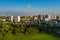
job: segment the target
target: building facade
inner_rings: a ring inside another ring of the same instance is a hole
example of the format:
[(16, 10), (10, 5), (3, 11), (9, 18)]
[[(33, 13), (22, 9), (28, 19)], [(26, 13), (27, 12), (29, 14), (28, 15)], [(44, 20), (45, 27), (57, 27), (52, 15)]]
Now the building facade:
[(13, 21), (16, 22), (20, 22), (20, 16), (14, 16), (13, 20), (14, 19)]
[(43, 15), (38, 15), (38, 19), (43, 20)]

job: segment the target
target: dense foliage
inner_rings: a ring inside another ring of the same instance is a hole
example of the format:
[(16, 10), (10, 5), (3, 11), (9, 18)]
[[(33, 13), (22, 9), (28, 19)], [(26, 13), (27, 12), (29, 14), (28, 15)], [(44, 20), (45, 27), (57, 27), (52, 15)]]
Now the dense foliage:
[(32, 23), (15, 23), (7, 22), (9, 23), (4, 22), (0, 23), (0, 39), (1, 37), (5, 37), (5, 36), (9, 34), (7, 33), (12, 33), (10, 34), (15, 35), (18, 33), (18, 34), (21, 33), (28, 34), (37, 33), (41, 33), (41, 32), (49, 34), (53, 34), (57, 36), (60, 36), (60, 34), (59, 32), (58, 34), (56, 29), (60, 29), (60, 27), (58, 27), (54, 24), (53, 23), (49, 24), (45, 23), (41, 21), (39, 24), (38, 22)]

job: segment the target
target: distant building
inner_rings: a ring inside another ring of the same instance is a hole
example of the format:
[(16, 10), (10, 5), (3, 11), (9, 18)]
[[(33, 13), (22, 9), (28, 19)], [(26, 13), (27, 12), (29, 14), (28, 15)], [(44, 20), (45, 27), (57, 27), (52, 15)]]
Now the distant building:
[(52, 15), (52, 19), (56, 19), (56, 15)]
[(47, 21), (54, 19), (56, 19), (56, 15), (38, 15), (38, 19), (44, 20)]
[(0, 22), (2, 22), (6, 21), (6, 19), (0, 18)]
[(18, 16), (8, 16), (6, 19), (7, 21), (14, 22), (26, 21), (31, 21), (39, 19), (39, 20), (43, 20), (47, 21), (55, 19), (53, 20), (57, 19), (60, 20), (60, 16), (52, 15), (39, 15), (37, 16), (20, 16), (22, 17)]
[(7, 18), (6, 16), (6, 21), (11, 22), (13, 22), (13, 16), (8, 16)]
[(52, 20), (52, 15), (45, 15), (45, 21), (47, 21)]
[(11, 22), (20, 22), (20, 16), (8, 16), (6, 19), (6, 21)]
[(60, 16), (58, 16), (58, 20), (60, 20)]
[(58, 16), (58, 20), (60, 20), (60, 16)]
[(11, 16), (10, 19), (11, 22), (13, 22), (13, 16)]
[(38, 19), (43, 20), (43, 15), (38, 15)]
[(16, 22), (20, 22), (20, 16), (14, 16), (13, 20), (14, 19), (13, 21)]
[(52, 19), (52, 15), (48, 15), (48, 19), (51, 20)]
[(37, 16), (33, 16), (33, 20), (37, 20), (39, 18)]
[(48, 21), (54, 19), (56, 19), (56, 15), (45, 15), (45, 20)]
[(50, 15), (38, 15), (38, 19), (48, 21), (52, 19), (51, 17), (53, 16)]
[(57, 16), (56, 19), (59, 20), (60, 20), (60, 16)]

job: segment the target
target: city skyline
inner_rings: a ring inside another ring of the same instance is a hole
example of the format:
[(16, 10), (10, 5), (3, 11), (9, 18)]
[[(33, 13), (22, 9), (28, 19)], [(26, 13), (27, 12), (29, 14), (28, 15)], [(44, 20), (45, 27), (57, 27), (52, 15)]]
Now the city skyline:
[(60, 0), (0, 0), (0, 15), (32, 15), (45, 14), (53, 14), (60, 15)]

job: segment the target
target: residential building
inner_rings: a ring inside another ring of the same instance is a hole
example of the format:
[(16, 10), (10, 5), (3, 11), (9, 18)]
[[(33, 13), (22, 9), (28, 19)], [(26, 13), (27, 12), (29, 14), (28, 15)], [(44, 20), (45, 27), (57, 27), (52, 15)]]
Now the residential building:
[(56, 15), (52, 15), (52, 19), (56, 19)]
[(38, 15), (38, 19), (43, 20), (43, 15)]
[(20, 22), (20, 16), (14, 16), (13, 20), (14, 18), (14, 22)]
[(13, 16), (11, 16), (10, 19), (11, 22), (13, 22)]

